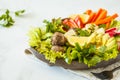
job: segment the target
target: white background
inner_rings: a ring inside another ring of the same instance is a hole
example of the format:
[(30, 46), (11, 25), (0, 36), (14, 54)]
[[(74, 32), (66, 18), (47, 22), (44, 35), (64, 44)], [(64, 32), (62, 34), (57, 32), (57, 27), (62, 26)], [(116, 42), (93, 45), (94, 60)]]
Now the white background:
[(83, 13), (85, 10), (90, 9), (97, 11), (99, 8), (103, 8), (107, 9), (109, 14), (118, 13), (120, 16), (120, 1), (118, 0), (0, 0), (0, 9), (9, 9), (10, 11), (14, 11), (22, 9), (26, 9), (26, 13), (22, 16), (18, 17), (15, 17), (13, 16), (15, 20), (15, 25), (10, 28), (5, 28), (1, 26), (0, 27), (0, 80), (88, 80), (84, 78), (74, 74), (68, 71), (58, 67), (50, 67), (44, 63), (36, 59), (35, 58), (24, 54), (24, 50), (29, 47), (27, 42), (28, 38), (27, 37), (27, 33), (30, 27), (35, 27), (43, 25), (42, 22), (45, 19), (50, 19), (56, 17), (65, 17), (71, 14), (78, 13)]

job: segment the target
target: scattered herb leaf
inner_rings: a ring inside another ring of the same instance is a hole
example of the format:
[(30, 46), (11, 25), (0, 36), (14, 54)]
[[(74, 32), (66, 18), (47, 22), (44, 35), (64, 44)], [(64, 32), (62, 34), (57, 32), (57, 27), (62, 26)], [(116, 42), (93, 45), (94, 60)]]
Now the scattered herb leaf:
[(79, 28), (76, 28), (76, 31), (79, 36), (89, 36), (90, 34), (87, 30), (83, 30)]
[(53, 18), (55, 19), (52, 19), (52, 21), (45, 20), (42, 22), (46, 24), (46, 32), (52, 32), (53, 33), (58, 31), (59, 32), (65, 33), (66, 32), (63, 28), (65, 27), (62, 25), (62, 21), (61, 18), (56, 18), (58, 19)]
[[(10, 11), (7, 9), (4, 14), (3, 13), (0, 17), (0, 25), (2, 25), (4, 27), (8, 27), (12, 26), (15, 22), (11, 15), (10, 16)], [(17, 10), (19, 11), (15, 11), (14, 13), (17, 17), (18, 16), (24, 13), (26, 11), (24, 10)]]
[(25, 12), (25, 10), (17, 10), (19, 11), (15, 11), (15, 15), (18, 16), (19, 16)]
[(5, 27), (9, 27), (13, 25), (15, 21), (13, 19), (10, 15), (9, 13), (11, 12), (7, 9), (5, 13), (0, 16), (0, 24)]

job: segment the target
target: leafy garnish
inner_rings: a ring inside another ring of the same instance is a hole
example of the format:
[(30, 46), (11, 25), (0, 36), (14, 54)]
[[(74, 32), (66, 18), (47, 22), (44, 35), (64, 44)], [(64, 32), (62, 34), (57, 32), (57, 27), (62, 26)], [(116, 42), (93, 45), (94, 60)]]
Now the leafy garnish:
[(98, 63), (101, 62), (102, 59), (98, 56), (96, 55), (94, 56), (89, 60), (85, 58), (84, 59), (84, 63), (88, 65), (88, 67), (94, 66)]
[(5, 13), (0, 16), (0, 24), (5, 27), (9, 27), (13, 25), (15, 21), (13, 19), (10, 15), (10, 11), (7, 9)]
[(116, 20), (112, 20), (110, 24), (110, 27), (115, 27), (120, 28), (120, 21)]
[(52, 32), (53, 33), (58, 31), (59, 32), (65, 33), (67, 31), (63, 30), (64, 25), (63, 27), (61, 20), (62, 22), (61, 18), (57, 18), (59, 19), (52, 19), (52, 21), (51, 22), (47, 20), (42, 21), (46, 24), (46, 32)]
[(64, 58), (64, 54), (61, 53), (63, 52), (55, 52), (52, 50), (51, 50), (47, 53), (42, 55), (45, 55), (45, 58), (51, 62), (49, 63), (55, 63), (57, 58)]
[(15, 11), (15, 15), (18, 16), (19, 16), (25, 12), (25, 10), (17, 10), (19, 11)]
[(100, 24), (99, 27), (101, 28), (105, 28), (106, 26), (106, 24)]
[(76, 28), (76, 32), (77, 32), (79, 36), (89, 36), (90, 34), (87, 30), (83, 30), (79, 28)]
[[(6, 13), (3, 13), (0, 17), (0, 25), (2, 25), (4, 27), (8, 27), (12, 26), (15, 22), (15, 21), (10, 14), (11, 13), (12, 13), (11, 11), (7, 9), (5, 12)], [(18, 10), (20, 11), (15, 11), (14, 14), (17, 16), (19, 16), (25, 12), (25, 10)]]
[(41, 43), (42, 33), (40, 28), (33, 28), (35, 29), (32, 28), (29, 32), (28, 34), (29, 38), (29, 44), (31, 47), (35, 47), (39, 48)]

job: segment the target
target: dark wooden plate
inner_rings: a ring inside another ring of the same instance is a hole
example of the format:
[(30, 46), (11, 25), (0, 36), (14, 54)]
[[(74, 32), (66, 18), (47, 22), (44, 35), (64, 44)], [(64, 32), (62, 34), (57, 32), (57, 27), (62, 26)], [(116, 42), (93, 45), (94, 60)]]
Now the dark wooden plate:
[(95, 66), (89, 68), (86, 64), (77, 62), (78, 61), (72, 61), (72, 63), (71, 64), (67, 64), (63, 59), (57, 59), (55, 64), (51, 63), (49, 63), (49, 61), (45, 59), (44, 55), (43, 55), (39, 53), (33, 48), (30, 48), (26, 49), (27, 53), (28, 51), (34, 55), (36, 56), (34, 57), (36, 57), (40, 60), (46, 63), (51, 66), (60, 66), (66, 69), (79, 70), (93, 69), (97, 68), (106, 67), (107, 67), (107, 66), (119, 61), (120, 59), (120, 54), (114, 59), (112, 59), (108, 61), (103, 61), (99, 63)]

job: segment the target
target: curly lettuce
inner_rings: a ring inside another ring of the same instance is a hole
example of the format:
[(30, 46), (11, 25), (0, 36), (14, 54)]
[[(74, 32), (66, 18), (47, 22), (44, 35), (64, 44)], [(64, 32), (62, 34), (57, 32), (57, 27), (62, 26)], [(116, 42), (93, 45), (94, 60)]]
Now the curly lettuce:
[(41, 44), (40, 48), (37, 49), (37, 51), (45, 56), (45, 60), (46, 59), (50, 61), (50, 63), (55, 63), (57, 58), (64, 58), (64, 54), (61, 52), (56, 52), (52, 50), (51, 49), (52, 45), (51, 44), (51, 39), (48, 39), (44, 41), (41, 41), (41, 42), (40, 46)]
[(53, 34), (53, 33), (48, 32), (50, 33), (43, 33), (46, 31), (44, 31), (39, 28), (32, 28), (29, 32), (28, 34), (29, 38), (29, 45), (36, 50), (41, 54), (42, 54), (46, 57), (44, 58), (48, 60), (52, 63), (55, 63), (56, 59), (59, 58), (64, 58), (64, 54), (61, 52), (56, 52), (52, 50), (51, 49), (52, 45), (51, 44), (51, 38)]
[(42, 32), (40, 28), (32, 28), (29, 32), (28, 34), (29, 38), (29, 45), (32, 47), (40, 47), (41, 40), (42, 34)]

